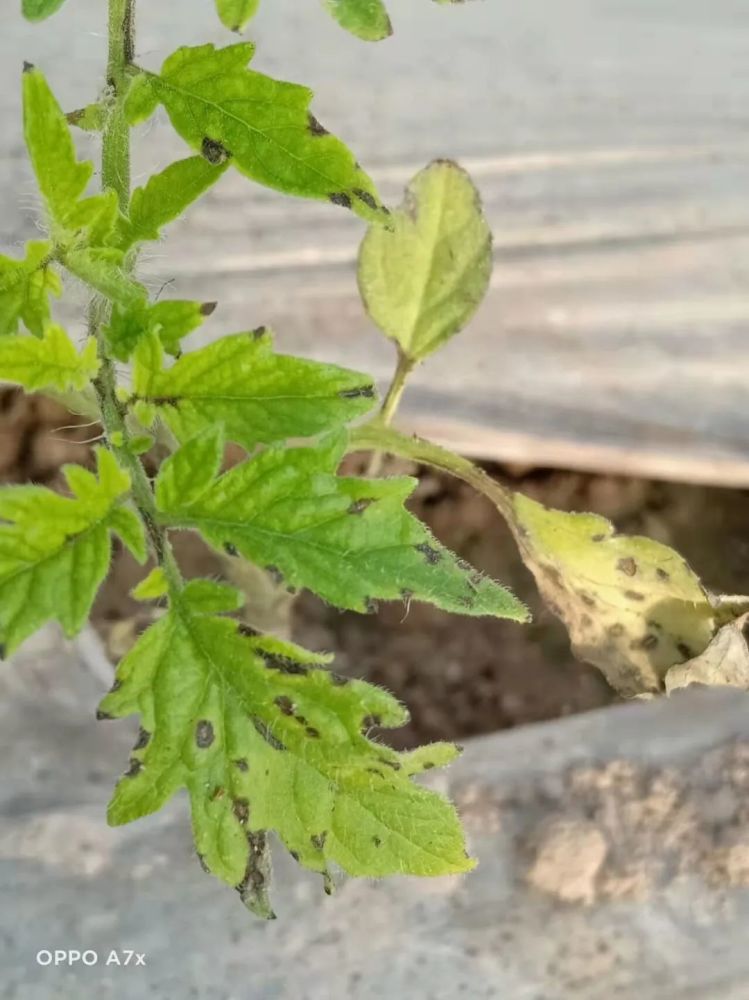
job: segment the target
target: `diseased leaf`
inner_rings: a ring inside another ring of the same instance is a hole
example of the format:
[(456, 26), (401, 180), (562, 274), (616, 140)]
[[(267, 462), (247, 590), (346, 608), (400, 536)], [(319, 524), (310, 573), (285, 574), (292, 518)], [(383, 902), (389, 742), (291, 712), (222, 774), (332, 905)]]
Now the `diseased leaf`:
[(259, 7), (259, 0), (216, 0), (217, 11), (222, 22), (229, 30), (239, 33), (256, 13)]
[(385, 334), (396, 342), (406, 357), (415, 362), (422, 360), (441, 346), (465, 326), (483, 299), (489, 284), (492, 263), (490, 230), (483, 214), (478, 193), (469, 176), (456, 163), (437, 160), (416, 176), (407, 189), (404, 204), (392, 215), (389, 227), (371, 227), (361, 245), (358, 271), (360, 292), (369, 315)]
[(708, 646), (725, 612), (719, 611), (683, 558), (671, 548), (645, 537), (617, 535), (609, 521), (596, 515), (568, 513), (550, 509), (517, 493), (512, 501), (511, 522), (523, 560), (530, 569), (549, 608), (566, 623), (576, 656), (600, 668), (611, 685), (624, 696), (662, 690), (666, 674), (673, 666), (699, 656)]
[(719, 629), (715, 636), (706, 648), (699, 656), (670, 668), (665, 675), (665, 689), (668, 694), (695, 683), (714, 686), (729, 686), (749, 690), (749, 651), (744, 633), (746, 615), (739, 620), (726, 625)]
[(23, 16), (28, 20), (33, 22), (43, 20), (50, 16), (60, 9), (65, 0), (22, 0), (22, 8)]
[(308, 437), (338, 427), (370, 410), (374, 404), (376, 394), (370, 377), (331, 365), (274, 353), (272, 335), (263, 327), (254, 332), (231, 335), (183, 356), (167, 370), (163, 366), (163, 349), (158, 339), (152, 336), (143, 340), (136, 351), (134, 367), (134, 397), (166, 423), (179, 441), (186, 441), (208, 426), (222, 422), (228, 439), (249, 448), (294, 437)]
[[(126, 774), (118, 784), (108, 812), (110, 824), (119, 825), (156, 811), (182, 786), (189, 791), (196, 848), (204, 867), (237, 890), (245, 903), (272, 916), (267, 898), (268, 860), (263, 848), (266, 831), (274, 831), (303, 866), (324, 874), (332, 862), (354, 876), (382, 876), (390, 874), (439, 875), (470, 870), (474, 863), (466, 854), (462, 831), (452, 806), (439, 795), (413, 784), (408, 776), (427, 767), (429, 755), (401, 754), (366, 738), (370, 726), (402, 726), (408, 714), (389, 694), (364, 682), (339, 678), (321, 667), (327, 659), (269, 637), (260, 637), (236, 621), (205, 614), (186, 593), (164, 617), (147, 631), (118, 667), (116, 688), (101, 702), (100, 717), (120, 717), (139, 712), (143, 725)], [(452, 756), (441, 750), (432, 763), (443, 764)]]
[(41, 339), (19, 335), (0, 338), (0, 380), (19, 384), (29, 391), (53, 388), (63, 391), (84, 389), (95, 376), (99, 368), (96, 341), (93, 337), (87, 338), (80, 354), (63, 329), (56, 325), (49, 325)]
[(52, 618), (59, 621), (66, 635), (72, 636), (81, 628), (88, 615), (97, 590), (108, 570), (111, 550), (110, 532), (116, 530), (140, 559), (145, 551), (142, 527), (133, 512), (122, 505), (130, 484), (128, 475), (118, 467), (110, 452), (97, 449), (98, 478), (80, 466), (64, 466), (64, 472), (73, 497), (65, 497), (40, 486), (10, 486), (0, 489), (0, 542), (0, 640), (5, 653), (13, 652), (27, 637)]
[(165, 300), (152, 305), (140, 299), (134, 306), (128, 307), (115, 306), (105, 332), (111, 353), (119, 360), (128, 361), (140, 342), (150, 336), (156, 336), (168, 353), (176, 356), (181, 350), (181, 339), (200, 326), (215, 309), (215, 303), (201, 303), (183, 300)]
[(224, 450), (220, 432), (214, 427), (195, 438), (164, 462), (156, 484), (157, 503), (167, 523), (197, 530), (218, 550), (241, 555), (275, 575), (281, 575), (289, 586), (308, 588), (336, 606), (362, 612), (373, 611), (376, 600), (421, 600), (453, 612), (527, 620), (527, 611), (508, 591), (458, 560), (432, 537), (424, 525), (402, 506), (417, 484), (408, 477), (376, 480), (337, 477), (335, 473), (345, 450), (346, 439), (340, 434), (310, 448), (273, 447), (214, 479)]
[(26, 144), (37, 181), (46, 206), (53, 235), (65, 241), (74, 232), (78, 243), (83, 242), (79, 231), (85, 229), (90, 233), (92, 242), (101, 242), (115, 224), (118, 211), (115, 191), (84, 198), (93, 172), (93, 165), (88, 162), (79, 162), (66, 118), (41, 72), (27, 64), (23, 77), (24, 125)]
[(135, 189), (130, 200), (127, 216), (120, 217), (112, 242), (120, 249), (125, 250), (137, 243), (159, 239), (163, 227), (179, 218), (189, 205), (201, 197), (222, 175), (229, 164), (212, 164), (202, 156), (194, 156), (173, 163), (164, 170), (150, 178), (144, 186)]
[(53, 244), (48, 241), (30, 241), (26, 246), (26, 257), (20, 261), (0, 255), (0, 337), (16, 333), (21, 321), (34, 336), (41, 336), (51, 316), (49, 301), (49, 295), (60, 296), (62, 289), (60, 277), (51, 265)]
[(264, 185), (289, 194), (329, 201), (352, 209), (367, 220), (383, 222), (386, 214), (370, 178), (363, 172), (346, 146), (325, 130), (309, 112), (312, 91), (302, 86), (280, 81), (245, 68), (255, 49), (250, 43), (240, 43), (218, 50), (212, 45), (180, 48), (166, 60), (159, 75), (144, 72), (135, 80), (128, 93), (127, 106), (130, 121), (134, 124), (150, 116), (159, 103), (163, 104), (177, 133), (213, 165), (229, 162), (245, 175)]
[(326, 7), (343, 28), (360, 38), (367, 41), (377, 41), (385, 38), (392, 34), (392, 26), (384, 4), (381, 0), (324, 0)]

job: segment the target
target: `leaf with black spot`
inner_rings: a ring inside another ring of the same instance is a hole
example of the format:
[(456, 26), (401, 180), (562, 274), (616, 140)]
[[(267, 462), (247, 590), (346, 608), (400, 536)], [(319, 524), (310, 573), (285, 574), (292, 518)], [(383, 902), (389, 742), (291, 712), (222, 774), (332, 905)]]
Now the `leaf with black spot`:
[(306, 588), (339, 607), (368, 613), (376, 600), (402, 600), (404, 591), (414, 600), (429, 602), (450, 612), (526, 620), (526, 610), (507, 590), (460, 561), (431, 536), (427, 528), (403, 506), (417, 482), (409, 477), (374, 480), (336, 476), (347, 443), (344, 434), (333, 434), (314, 447), (273, 447), (216, 477), (223, 452), (221, 429), (213, 427), (192, 439), (163, 464), (156, 485), (157, 503), (166, 523), (199, 531), (218, 551), (225, 551), (227, 543), (255, 564), (280, 573), (287, 587)]
[[(108, 809), (109, 822), (117, 826), (156, 811), (181, 787), (189, 792), (197, 853), (206, 869), (236, 889), (247, 905), (269, 917), (266, 893), (269, 867), (264, 837), (273, 830), (301, 864), (324, 875), (332, 863), (353, 875), (378, 876), (396, 873), (436, 875), (469, 870), (474, 864), (467, 856), (458, 818), (446, 799), (412, 783), (409, 776), (424, 769), (413, 754), (402, 755), (367, 738), (362, 732), (365, 718), (376, 715), (384, 727), (400, 726), (408, 714), (388, 693), (359, 680), (340, 686), (325, 666), (328, 659), (268, 636), (246, 635), (235, 620), (202, 613), (194, 604), (190, 583), (184, 595), (175, 598), (168, 613), (144, 633), (118, 667), (116, 687), (102, 701), (99, 713), (112, 718), (138, 713), (148, 740), (139, 739)], [(443, 766), (458, 752), (435, 749), (432, 757)], [(204, 595), (209, 581), (200, 581)], [(293, 662), (300, 670), (284, 669)]]
[(233, 334), (184, 355), (169, 368), (164, 368), (163, 349), (157, 337), (143, 337), (135, 354), (134, 389), (144, 420), (149, 423), (156, 415), (167, 425), (179, 441), (185, 441), (207, 427), (222, 423), (228, 439), (250, 448), (294, 437), (308, 437), (339, 427), (369, 411), (377, 399), (372, 381), (368, 376), (333, 365), (275, 353), (271, 331), (261, 328), (260, 332)]
[(369, 177), (358, 165), (352, 153), (340, 140), (317, 127), (312, 127), (309, 108), (313, 93), (306, 87), (281, 81), (246, 68), (254, 53), (254, 46), (246, 42), (219, 49), (209, 45), (180, 48), (166, 59), (159, 74), (143, 72), (134, 79), (127, 98), (128, 117), (132, 124), (145, 120), (162, 103), (177, 133), (196, 151), (213, 164), (227, 163), (253, 180), (284, 193), (331, 202), (348, 207), (368, 221), (385, 221), (387, 214)]

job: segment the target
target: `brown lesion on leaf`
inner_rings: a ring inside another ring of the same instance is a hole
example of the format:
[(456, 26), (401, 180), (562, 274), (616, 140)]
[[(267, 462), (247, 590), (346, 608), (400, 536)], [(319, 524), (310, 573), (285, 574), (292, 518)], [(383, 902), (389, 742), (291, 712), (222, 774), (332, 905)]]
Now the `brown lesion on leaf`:
[(590, 594), (585, 591), (579, 591), (579, 597), (583, 604), (590, 608), (594, 608), (597, 606), (594, 598)]
[(373, 498), (359, 498), (351, 503), (347, 511), (348, 514), (355, 515), (361, 515), (371, 504), (375, 502)]
[(312, 113), (308, 113), (308, 130), (310, 134), (316, 137), (321, 137), (329, 134), (328, 130), (326, 129)]
[(327, 831), (322, 831), (321, 833), (311, 836), (310, 841), (314, 849), (322, 852), (324, 849), (327, 837)]
[(283, 674), (303, 676), (308, 674), (311, 667), (287, 657), (260, 649), (257, 649), (257, 654), (261, 659), (266, 668), (276, 670)]
[(232, 155), (230, 151), (220, 142), (208, 137), (204, 137), (201, 146), (201, 154), (207, 161), (213, 165), (220, 165), (226, 162)]
[(249, 769), (248, 761), (244, 758), (238, 758), (233, 761), (234, 766), (242, 773), (247, 773)]
[(227, 791), (221, 786), (217, 786), (213, 791), (209, 797), (211, 802), (219, 801), (223, 798)]
[(211, 871), (206, 862), (204, 855), (199, 852), (195, 852), (198, 859), (200, 866), (204, 873), (211, 874)]
[(656, 575), (659, 580), (666, 582), (670, 580), (670, 574), (665, 570), (660, 567), (656, 567)]
[(379, 207), (377, 201), (370, 192), (362, 189), (354, 189), (352, 193), (355, 197), (366, 205), (375, 212)]
[(375, 714), (372, 714), (362, 718), (361, 729), (365, 735), (370, 729), (381, 726), (382, 720), (380, 716)]
[(686, 660), (692, 659), (697, 655), (689, 646), (689, 645), (682, 641), (677, 643), (676, 647), (679, 654), (681, 656)]
[(200, 749), (207, 749), (213, 744), (215, 737), (213, 724), (209, 720), (201, 719), (196, 723), (195, 732), (195, 740), (196, 746)]
[(320, 734), (319, 730), (312, 726), (308, 725), (305, 728), (305, 732), (307, 736), (313, 739), (320, 739)]
[(147, 746), (152, 735), (142, 727), (140, 727), (137, 740), (133, 748), (134, 751), (142, 750)]
[(129, 760), (128, 770), (124, 773), (124, 777), (129, 778), (135, 777), (142, 771), (143, 767), (142, 761), (134, 757)]
[(624, 590), (624, 596), (628, 599), (637, 602), (641, 602), (645, 600), (645, 596), (641, 592), (633, 590)]
[(249, 638), (258, 638), (261, 634), (258, 630), (246, 623), (240, 622), (237, 626), (237, 632), (244, 637)]
[(605, 541), (607, 536), (603, 533), (597, 533), (591, 536), (591, 541), (595, 543), (599, 543)]
[(618, 570), (628, 576), (632, 577), (636, 575), (638, 569), (636, 561), (631, 557), (623, 557), (618, 560), (617, 565)]
[(240, 824), (246, 825), (249, 819), (249, 803), (247, 799), (243, 798), (238, 798), (233, 800), (232, 810), (234, 815)]
[(287, 749), (284, 743), (273, 734), (268, 726), (261, 720), (256, 717), (252, 717), (252, 722), (254, 727), (263, 740), (274, 749), (280, 751), (284, 751)]
[(351, 679), (347, 677), (331, 671), (329, 675), (331, 680), (331, 685), (339, 687), (345, 686), (349, 684)]
[(424, 556), (425, 561), (430, 565), (435, 565), (440, 562), (442, 555), (440, 551), (427, 543), (420, 543), (415, 546), (415, 550)]
[(346, 192), (336, 192), (329, 194), (328, 198), (331, 203), (345, 208), (350, 209), (352, 205), (351, 198)]
[(375, 389), (373, 384), (367, 384), (367, 385), (355, 387), (348, 389), (340, 390), (338, 393), (339, 398), (346, 399), (369, 398), (375, 398)]
[(635, 650), (639, 649), (652, 650), (658, 646), (659, 642), (659, 637), (653, 633), (649, 633), (644, 637), (630, 643), (630, 649)]
[(273, 700), (275, 704), (284, 715), (291, 716), (294, 714), (294, 705), (292, 701), (288, 696), (280, 695)]
[(382, 843), (382, 842), (381, 838), (376, 835), (375, 835), (371, 837), (372, 844), (376, 847), (380, 847)]

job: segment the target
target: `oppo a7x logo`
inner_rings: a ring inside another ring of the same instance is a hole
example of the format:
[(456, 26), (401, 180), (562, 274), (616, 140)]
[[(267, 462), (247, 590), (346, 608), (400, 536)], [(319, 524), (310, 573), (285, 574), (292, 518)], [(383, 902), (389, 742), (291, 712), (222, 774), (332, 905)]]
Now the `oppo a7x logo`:
[(74, 949), (57, 949), (53, 951), (47, 950), (41, 950), (36, 953), (36, 964), (43, 966), (74, 966), (80, 964), (87, 966), (94, 966), (101, 964), (108, 966), (146, 966), (146, 955), (129, 949), (114, 949), (109, 951), (106, 957), (94, 950), (81, 951)]

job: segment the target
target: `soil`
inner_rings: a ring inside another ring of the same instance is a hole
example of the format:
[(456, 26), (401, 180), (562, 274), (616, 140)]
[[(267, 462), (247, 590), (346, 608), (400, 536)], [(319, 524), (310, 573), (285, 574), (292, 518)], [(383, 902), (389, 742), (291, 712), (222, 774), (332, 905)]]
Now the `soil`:
[[(385, 467), (384, 474), (418, 474), (419, 484), (410, 505), (441, 541), (486, 573), (507, 584), (531, 609), (534, 622), (528, 627), (497, 620), (454, 617), (425, 605), (383, 605), (373, 616), (341, 612), (304, 593), (293, 602), (264, 582), (259, 615), (309, 648), (335, 652), (337, 671), (370, 680), (391, 689), (411, 710), (411, 722), (401, 730), (381, 734), (393, 746), (408, 747), (435, 739), (455, 739), (600, 707), (617, 698), (598, 671), (573, 659), (564, 627), (542, 606), (531, 577), (520, 561), (508, 530), (491, 503), (458, 481), (395, 459)], [(594, 511), (611, 519), (621, 531), (647, 534), (679, 549), (710, 588), (728, 593), (746, 592), (749, 581), (749, 525), (746, 521), (746, 491), (677, 484), (529, 467), (486, 465), (492, 475), (545, 504), (562, 509)], [(7, 389), (0, 392), (0, 479), (6, 482), (32, 481), (60, 487), (60, 466), (66, 461), (91, 462), (91, 443), (99, 431), (52, 402)], [(148, 619), (149, 610), (129, 597), (129, 591), (144, 574), (127, 553), (117, 550), (114, 568), (95, 605), (94, 621), (115, 660), (123, 654)], [(210, 551), (192, 535), (180, 535), (174, 540), (188, 575), (223, 575), (228, 562)], [(347, 472), (359, 471), (362, 463), (352, 456)]]

